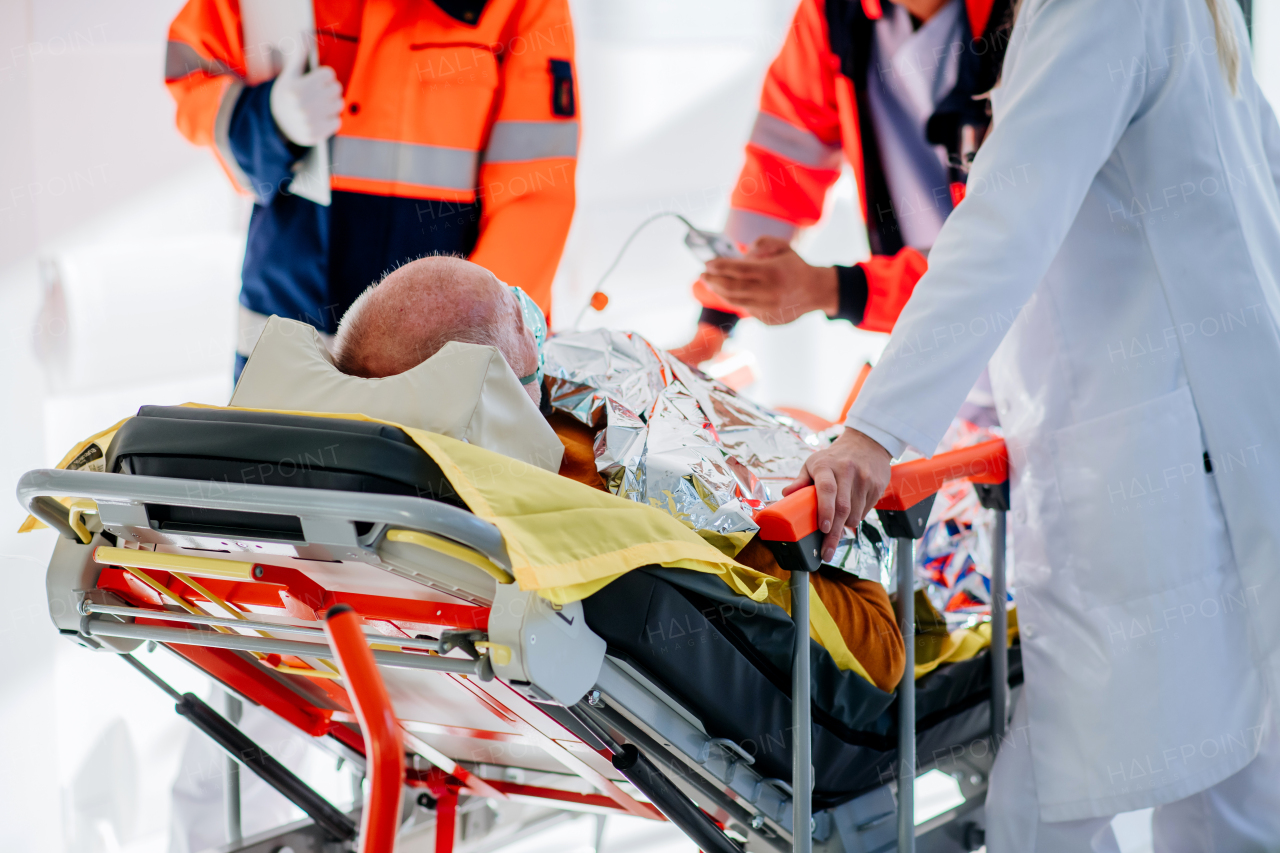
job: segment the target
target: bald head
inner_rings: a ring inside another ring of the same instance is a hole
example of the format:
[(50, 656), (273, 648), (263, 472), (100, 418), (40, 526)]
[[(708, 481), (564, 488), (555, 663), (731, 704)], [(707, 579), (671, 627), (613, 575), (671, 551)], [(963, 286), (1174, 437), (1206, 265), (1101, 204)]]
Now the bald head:
[[(387, 275), (382, 282), (366, 290), (343, 316), (335, 341), (335, 365), (345, 374), (378, 379), (405, 372), (434, 355), (449, 341), (495, 346), (518, 377), (534, 373), (537, 366), (537, 347), (531, 331), (525, 325), (515, 293), (485, 268), (455, 257), (439, 256), (416, 260)], [(540, 398), (540, 389), (533, 382), (524, 387), (536, 403)]]

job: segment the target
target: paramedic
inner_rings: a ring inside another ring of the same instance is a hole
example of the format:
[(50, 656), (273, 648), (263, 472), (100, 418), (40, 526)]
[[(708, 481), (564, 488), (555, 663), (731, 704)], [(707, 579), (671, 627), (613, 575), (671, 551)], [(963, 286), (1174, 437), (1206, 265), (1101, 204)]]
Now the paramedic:
[[(177, 103), (177, 125), (189, 141), (210, 147), (235, 185), (255, 198), (243, 268), (236, 376), (270, 314), (301, 320), (329, 336), (355, 297), (389, 270), (423, 255), (444, 252), (469, 256), (525, 290), (549, 313), (551, 285), (574, 210), (574, 174), (578, 141), (573, 35), (566, 0), (440, 0), (408, 5), (386, 0), (342, 0), (314, 5), (318, 67), (306, 71), (306, 50), (298, 49), (284, 56), (279, 74), (260, 82), (248, 79), (249, 63), (263, 48), (244, 42), (248, 6), (265, 0), (189, 0), (170, 27), (165, 79)], [(331, 146), (331, 203), (326, 207), (290, 191), (296, 165), (316, 145)]]
[(1232, 0), (1024, 0), (1013, 30), (1001, 84), (993, 93), (994, 125), (970, 171), (967, 196), (942, 229), (924, 275), (834, 445), (812, 456), (792, 489), (816, 481), (824, 530), (867, 512), (888, 480), (889, 460), (908, 446), (931, 454), (970, 385), (987, 363), (1010, 454), (1024, 689), (993, 771), (987, 806), (987, 847), (994, 853), (1118, 849), (1109, 822), (1115, 813), (1154, 806), (1155, 851), (1280, 850), (1280, 746), (1272, 698), (1280, 663), (1280, 496), (1280, 455), (1275, 452), (1280, 396), (1257, 390), (1280, 387), (1280, 125), (1252, 75), (1243, 16)]
[[(745, 260), (713, 259), (693, 291), (704, 307), (694, 341), (673, 353), (692, 365), (716, 355), (739, 318), (747, 313), (771, 325), (789, 322), (814, 309), (871, 331), (888, 332), (926, 266), (925, 258), (955, 200), (963, 195), (968, 164), (989, 123), (988, 101), (978, 97), (995, 85), (1008, 36), (1011, 0), (802, 0), (781, 51), (767, 72), (757, 118), (746, 148), (746, 162), (735, 186), (725, 233), (751, 252)], [(799, 230), (819, 220), (827, 191), (839, 176), (842, 160), (852, 165), (872, 257), (851, 267), (818, 267), (807, 264), (789, 247)]]

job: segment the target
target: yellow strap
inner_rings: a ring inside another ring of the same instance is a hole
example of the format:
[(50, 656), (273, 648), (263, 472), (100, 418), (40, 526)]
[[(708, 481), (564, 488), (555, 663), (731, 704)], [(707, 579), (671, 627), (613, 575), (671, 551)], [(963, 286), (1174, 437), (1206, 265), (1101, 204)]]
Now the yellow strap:
[(506, 645), (485, 641), (478, 641), (473, 644), (478, 649), (488, 649), (493, 663), (500, 666), (508, 665), (511, 661), (512, 655), (512, 651), (510, 647)]
[(810, 583), (810, 634), (831, 656), (839, 669), (853, 671), (874, 685), (873, 680), (860, 662), (848, 647), (836, 623), (819, 596), (814, 586)]
[(80, 538), (83, 544), (89, 544), (92, 539), (92, 535), (83, 522), (83, 514), (87, 512), (97, 514), (98, 508), (95, 501), (85, 498), (74, 499), (68, 506), (69, 510), (69, 524)]
[(100, 563), (126, 567), (232, 580), (247, 581), (252, 578), (253, 563), (248, 562), (217, 559), (213, 558), (101, 546), (94, 551), (94, 559)]
[(511, 574), (487, 558), (471, 549), (446, 539), (422, 532), (397, 529), (391, 529), (386, 532), (386, 540), (414, 544), (459, 560), (481, 569), (492, 576), (501, 584), (508, 584), (514, 582)]
[[(246, 617), (235, 607), (189, 577), (174, 571), (174, 576), (216, 605), (237, 619), (244, 621)], [(318, 659), (328, 668), (324, 670), (296, 667), (284, 664), (275, 665), (274, 669), (278, 672), (295, 674), (321, 678), (339, 678), (338, 671), (332, 663), (324, 659)], [(274, 638), (273, 634), (256, 628), (254, 632), (265, 638)], [(264, 661), (267, 656), (259, 652), (251, 652), (258, 660)]]
[[(204, 615), (202, 611), (165, 587), (142, 570), (136, 567), (125, 567), (128, 572), (158, 592), (162, 597), (170, 599), (189, 613), (196, 615)], [(233, 633), (230, 629), (223, 626), (213, 625), (214, 629), (222, 633)]]
[(332, 671), (312, 669), (308, 668), (296, 667), (282, 663), (274, 668), (275, 671), (284, 674), (291, 674), (314, 678), (329, 679), (338, 679), (342, 676), (336, 671)]

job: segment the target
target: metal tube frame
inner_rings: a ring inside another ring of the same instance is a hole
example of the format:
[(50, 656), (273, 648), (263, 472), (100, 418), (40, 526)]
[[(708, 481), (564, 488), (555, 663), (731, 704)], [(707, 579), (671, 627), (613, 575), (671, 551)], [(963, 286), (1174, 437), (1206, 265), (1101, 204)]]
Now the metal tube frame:
[[(225, 823), (227, 832), (228, 844), (240, 844), (243, 840), (241, 805), (240, 765), (237, 760), (229, 754), (224, 757), (226, 785), (224, 791)], [(242, 712), (242, 704), (239, 698), (228, 692), (224, 694), (226, 719), (233, 725), (239, 725)]]
[[(332, 659), (335, 653), (330, 645), (214, 632), (195, 629), (170, 628), (94, 619), (87, 615), (81, 622), (81, 632), (87, 636), (94, 635), (143, 640), (153, 640), (160, 643), (197, 646), (303, 657)], [(377, 664), (393, 667), (447, 672), (477, 676), (485, 681), (493, 678), (492, 666), (487, 655), (471, 660), (423, 654), (370, 650)]]
[[(365, 642), (360, 616), (350, 606), (341, 604), (329, 610), (325, 622), (325, 630), (335, 651), (340, 669), (363, 733), (369, 767), (369, 790), (362, 812), (360, 853), (394, 853), (405, 775), (404, 752), (399, 723), (372, 651)], [(438, 836), (437, 851), (448, 853), (452, 850), (452, 837), (443, 849)], [(442, 809), (438, 832), (444, 822)]]
[(810, 687), (810, 600), (810, 572), (793, 569), (790, 573), (789, 585), (792, 618), (795, 625), (792, 674), (793, 745), (792, 794), (793, 817), (792, 828), (794, 853), (812, 853), (812, 737)]
[(993, 752), (998, 750), (1004, 737), (1008, 718), (1008, 660), (1007, 643), (1008, 637), (1006, 577), (1006, 544), (1007, 510), (997, 510), (993, 547), (991, 577), (991, 676), (992, 689), (991, 708), (991, 735)]
[[(39, 497), (84, 497), (105, 502), (113, 512), (121, 506), (155, 504), (255, 512), (298, 517), (302, 522), (305, 534), (310, 525), (320, 530), (337, 525), (349, 526), (356, 520), (436, 533), (472, 548), (509, 573), (511, 564), (502, 535), (496, 526), (466, 511), (438, 501), (414, 497), (251, 484), (231, 485), (149, 476), (55, 469), (36, 469), (23, 474), (16, 489), (19, 502), (30, 512), (41, 511), (35, 503)], [(359, 506), (359, 519), (351, 518), (352, 508)]]
[(914, 539), (900, 538), (896, 541), (895, 563), (897, 579), (897, 606), (899, 627), (903, 637), (905, 653), (904, 671), (898, 689), (898, 806), (897, 819), (899, 853), (915, 853), (914, 797), (915, 742), (915, 678)]
[[(310, 637), (318, 642), (328, 644), (327, 637), (322, 629), (280, 623), (189, 613), (185, 611), (159, 610), (97, 603), (87, 599), (81, 604), (81, 614), (100, 614), (178, 622), (282, 633), (291, 633)], [(422, 640), (392, 637), (366, 631), (365, 636), (368, 641), (398, 646), (403, 649), (410, 649), (440, 653), (442, 644), (437, 640)]]

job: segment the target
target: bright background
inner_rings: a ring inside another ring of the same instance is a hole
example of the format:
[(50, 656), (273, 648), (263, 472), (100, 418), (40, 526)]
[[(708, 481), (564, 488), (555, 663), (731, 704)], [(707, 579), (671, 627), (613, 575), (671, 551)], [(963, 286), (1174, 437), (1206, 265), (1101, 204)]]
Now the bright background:
[[(0, 0), (0, 413), (0, 495), (9, 495), (22, 471), (55, 463), (72, 443), (149, 403), (225, 402), (229, 395), (237, 274), (249, 206), (232, 192), (209, 153), (189, 146), (173, 128), (173, 105), (161, 81), (167, 24), (181, 5), (174, 0)], [(584, 132), (578, 174), (578, 211), (556, 285), (556, 326), (570, 325), (629, 232), (650, 214), (673, 209), (705, 227), (721, 227), (765, 67), (780, 43), (795, 0), (574, 0)], [(14, 535), (22, 515), (15, 501), (0, 499), (0, 674), (0, 820), (6, 849), (35, 853), (160, 853), (168, 848), (169, 796), (187, 729), (165, 698), (117, 661), (76, 648), (56, 636), (47, 619), (42, 577), (53, 534)], [(774, 330), (746, 321), (732, 345), (758, 360), (754, 395), (770, 404), (800, 406), (834, 417), (859, 363), (876, 355), (884, 339), (810, 316)], [(612, 305), (584, 322), (639, 330), (661, 346), (685, 342), (698, 314), (688, 290), (700, 267), (681, 244), (682, 227), (668, 219), (652, 224), (638, 237), (607, 286)], [(812, 263), (853, 262), (867, 254), (848, 173), (830, 199), (824, 221), (801, 239), (800, 250)], [(1280, 102), (1280, 3), (1264, 2), (1254, 11), (1257, 70), (1274, 103)], [(611, 823), (605, 842), (610, 852), (694, 849), (669, 827), (621, 821)], [(591, 848), (593, 825), (580, 819), (524, 846), (568, 853)], [(1138, 812), (1116, 821), (1126, 850), (1149, 849), (1148, 816)], [(166, 670), (184, 689), (207, 690), (201, 679), (171, 665)], [(340, 780), (313, 755), (318, 783), (335, 792)]]

